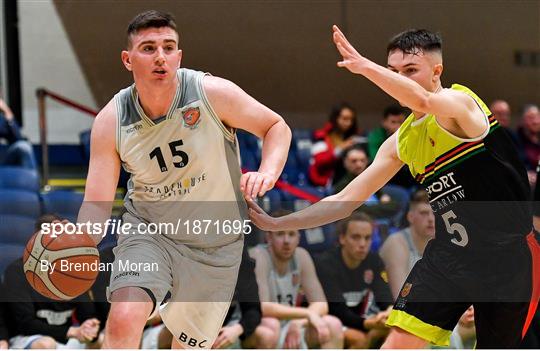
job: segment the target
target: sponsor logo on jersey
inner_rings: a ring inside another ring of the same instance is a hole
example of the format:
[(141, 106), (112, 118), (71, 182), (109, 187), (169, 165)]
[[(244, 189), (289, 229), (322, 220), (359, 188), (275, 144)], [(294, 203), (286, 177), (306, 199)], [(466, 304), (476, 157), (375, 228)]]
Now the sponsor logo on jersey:
[(373, 270), (369, 269), (365, 271), (364, 272), (364, 280), (366, 284), (371, 284), (373, 281), (374, 275)]
[(408, 296), (412, 287), (412, 284), (410, 283), (406, 283), (402, 289), (400, 295), (400, 296), (404, 298)]
[(429, 140), (432, 147), (436, 146), (435, 145), (435, 141), (430, 137), (429, 136)]
[(191, 107), (186, 110), (182, 112), (183, 122), (184, 122), (184, 126), (190, 129), (194, 129), (197, 128), (197, 127), (200, 122), (200, 112), (199, 107)]

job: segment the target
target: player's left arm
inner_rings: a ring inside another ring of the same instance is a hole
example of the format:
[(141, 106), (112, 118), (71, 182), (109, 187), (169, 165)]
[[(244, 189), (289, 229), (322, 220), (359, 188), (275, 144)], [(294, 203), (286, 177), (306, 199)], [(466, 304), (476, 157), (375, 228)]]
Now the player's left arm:
[(249, 172), (243, 175), (241, 181), (241, 188), (244, 194), (252, 197), (261, 196), (273, 187), (280, 175), (286, 162), (291, 139), (291, 133), (290, 129), (281, 116), (276, 113), (256, 100), (232, 82), (218, 77), (206, 76), (203, 81), (206, 94), (215, 111), (224, 124), (230, 127), (243, 129), (255, 135), (263, 140), (262, 157), (261, 163), (257, 172)]
[(308, 309), (316, 313), (320, 316), (328, 314), (329, 309), (326, 297), (324, 291), (317, 275), (314, 263), (309, 253), (303, 248), (299, 247), (296, 249), (299, 262), (301, 275), (301, 285), (309, 303)]
[(473, 99), (473, 98), (462, 92), (449, 89), (444, 89), (436, 93), (428, 91), (413, 80), (401, 75), (373, 62), (360, 54), (350, 43), (338, 27), (333, 26), (333, 40), (343, 59), (337, 63), (338, 66), (346, 68), (353, 73), (362, 75), (371, 81), (388, 94), (414, 111), (432, 114), (440, 118), (452, 118), (469, 137), (476, 137), (482, 134), (488, 126), (483, 112)]

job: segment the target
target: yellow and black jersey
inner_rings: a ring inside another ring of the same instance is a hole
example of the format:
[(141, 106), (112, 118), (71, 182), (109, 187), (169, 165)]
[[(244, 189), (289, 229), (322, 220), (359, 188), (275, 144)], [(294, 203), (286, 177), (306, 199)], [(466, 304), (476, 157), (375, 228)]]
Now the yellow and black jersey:
[(522, 240), (524, 236), (530, 232), (532, 226), (529, 206), (530, 190), (526, 171), (511, 140), (484, 103), (477, 95), (465, 86), (455, 84), (450, 88), (468, 94), (483, 112), (487, 128), (481, 136), (471, 139), (460, 138), (450, 133), (439, 124), (435, 115), (427, 114), (417, 120), (412, 113), (398, 130), (397, 149), (398, 157), (407, 164), (413, 177), (427, 190), (432, 208), (436, 216), (437, 239), (462, 247), (477, 248), (492, 244), (502, 244)]

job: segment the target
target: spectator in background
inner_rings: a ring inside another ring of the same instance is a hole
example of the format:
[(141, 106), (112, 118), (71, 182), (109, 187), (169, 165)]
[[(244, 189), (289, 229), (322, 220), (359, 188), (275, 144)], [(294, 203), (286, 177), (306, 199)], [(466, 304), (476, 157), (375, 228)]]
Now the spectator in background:
[(428, 196), (426, 190), (420, 190), (412, 195), (407, 215), (408, 227), (388, 237), (382, 246), (379, 252), (388, 273), (388, 280), (392, 293), (393, 299), (396, 299), (410, 271), (416, 262), (421, 258), (428, 241), (435, 237), (435, 218), (429, 202)]
[[(306, 250), (298, 246), (300, 238), (300, 234), (297, 230), (266, 233), (267, 245), (259, 245), (250, 250), (250, 255), (257, 261), (255, 270), (262, 310), (263, 317), (268, 317), (281, 322), (281, 331), (277, 348), (312, 348), (316, 347), (337, 349), (343, 347), (342, 330), (342, 324), (336, 317), (328, 315), (328, 304), (320, 282), (317, 276), (313, 261)], [(308, 303), (308, 307), (298, 307), (300, 288), (305, 293)], [(283, 215), (290, 212), (282, 211), (273, 215)]]
[(324, 127), (314, 132), (314, 142), (311, 149), (312, 161), (309, 170), (309, 178), (312, 184), (316, 186), (327, 186), (331, 182), (338, 160), (341, 155), (343, 150), (355, 144), (366, 141), (358, 135), (357, 119), (355, 109), (346, 103), (342, 103), (333, 107), (330, 116), (329, 120)]
[(369, 160), (372, 161), (383, 142), (394, 133), (397, 131), (406, 118), (407, 112), (404, 108), (394, 103), (386, 108), (383, 113), (383, 118), (379, 127), (373, 129), (368, 135), (368, 152)]
[(31, 144), (22, 137), (19, 126), (15, 120), (13, 113), (5, 101), (0, 98), (0, 139), (4, 139), (8, 146), (7, 150), (0, 155), (0, 165), (11, 165), (20, 166), (31, 169), (37, 170), (37, 164)]
[(530, 104), (531, 105), (525, 105), (523, 110), (521, 124), (517, 132), (518, 138), (524, 149), (526, 158), (526, 167), (528, 171), (534, 170), (540, 158), (540, 112), (538, 106)]
[(279, 340), (280, 326), (279, 322), (275, 319), (271, 318), (262, 318), (261, 305), (258, 292), (258, 288), (255, 273), (255, 262), (248, 254), (246, 245), (244, 246), (243, 255), (234, 296), (224, 323), (212, 348), (229, 348), (234, 345), (239, 348), (271, 349), (276, 348)]
[[(11, 349), (51, 349), (63, 347), (72, 348), (99, 347), (98, 336), (100, 323), (96, 316), (94, 305), (88, 293), (82, 295), (70, 301), (56, 301), (42, 296), (31, 287), (25, 276), (21, 257), (9, 265), (4, 274), (3, 292), (7, 302), (7, 309), (12, 321), (8, 326), (11, 337), (9, 341)], [(48, 214), (39, 218), (36, 223), (36, 228), (40, 228), (41, 224), (60, 219), (57, 215)], [(81, 322), (78, 326), (76, 321)]]
[(345, 173), (334, 185), (334, 193), (338, 193), (350, 183), (353, 179), (364, 171), (367, 167), (369, 162), (367, 153), (362, 145), (353, 145), (343, 151), (342, 156), (342, 162)]
[(356, 213), (341, 221), (338, 226), (339, 247), (333, 248), (316, 258), (316, 268), (329, 303), (330, 313), (339, 318), (345, 327), (344, 338), (346, 348), (365, 348), (379, 346), (384, 340), (389, 330), (385, 325), (392, 303), (391, 292), (385, 280), (384, 264), (377, 254), (370, 252), (371, 241), (373, 232), (373, 226), (371, 218), (363, 213)]
[(509, 135), (514, 142), (518, 152), (519, 156), (525, 164), (527, 161), (525, 151), (522, 144), (518, 137), (516, 132), (512, 129), (511, 124), (511, 112), (510, 105), (504, 100), (499, 99), (492, 102), (489, 108), (493, 115), (498, 121), (501, 126)]

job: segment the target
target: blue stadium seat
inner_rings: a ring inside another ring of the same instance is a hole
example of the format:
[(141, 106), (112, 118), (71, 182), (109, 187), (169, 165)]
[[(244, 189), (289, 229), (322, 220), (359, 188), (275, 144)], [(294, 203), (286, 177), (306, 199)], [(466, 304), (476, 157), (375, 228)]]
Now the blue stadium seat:
[(241, 167), (247, 171), (257, 171), (259, 166), (259, 164), (256, 159), (253, 153), (247, 148), (242, 148), (240, 149), (241, 161)]
[(0, 166), (0, 189), (18, 189), (30, 191), (38, 193), (40, 186), (39, 176), (37, 171), (25, 168), (12, 166)]
[(392, 200), (396, 201), (399, 205), (399, 208), (397, 212), (391, 219), (392, 225), (398, 227), (400, 224), (402, 218), (407, 210), (410, 199), (410, 195), (409, 191), (405, 188), (397, 185), (388, 184), (381, 189), (382, 193), (388, 194)]
[(23, 254), (25, 246), (23, 245), (0, 244), (0, 252), (3, 252), (0, 256), (0, 277), (3, 277), (3, 274), (8, 265), (17, 259), (21, 258)]
[(23, 190), (0, 189), (0, 214), (16, 215), (37, 218), (41, 213), (41, 207), (38, 194), (34, 192)]
[(303, 230), (300, 231), (301, 235), (299, 245), (307, 250), (312, 254), (320, 253), (325, 251), (336, 245), (337, 239), (335, 233), (335, 224), (329, 224), (324, 226)]
[(90, 142), (91, 130), (84, 130), (86, 131), (82, 131), (79, 135), (79, 138), (81, 145), (83, 155), (86, 161), (89, 161), (90, 157)]
[(280, 190), (276, 188), (275, 188), (268, 191), (259, 202), (264, 211), (268, 212), (266, 213), (271, 213), (276, 211), (282, 208), (282, 194)]
[(42, 194), (43, 208), (44, 213), (54, 213), (72, 222), (76, 220), (80, 208), (83, 201), (84, 196), (83, 194), (67, 190), (58, 190)]
[(5, 244), (25, 245), (34, 232), (35, 219), (23, 216), (11, 215), (0, 215), (0, 243)]

